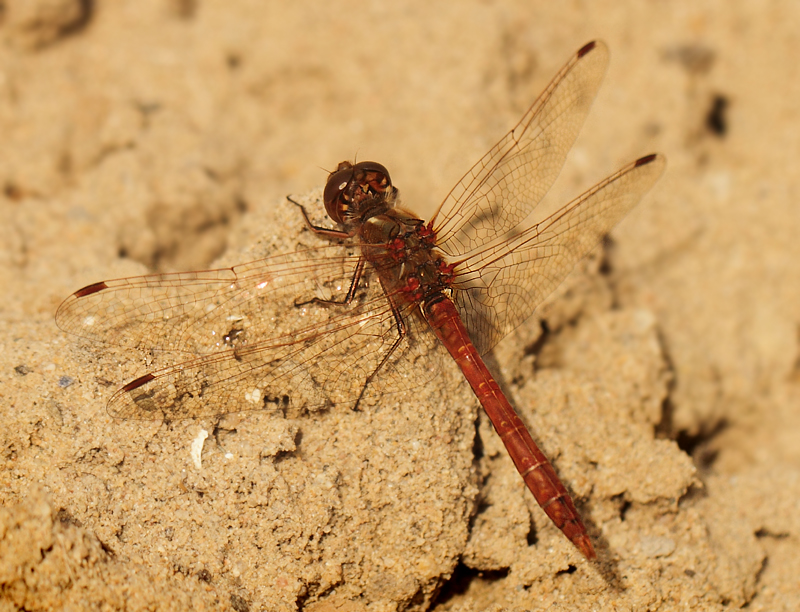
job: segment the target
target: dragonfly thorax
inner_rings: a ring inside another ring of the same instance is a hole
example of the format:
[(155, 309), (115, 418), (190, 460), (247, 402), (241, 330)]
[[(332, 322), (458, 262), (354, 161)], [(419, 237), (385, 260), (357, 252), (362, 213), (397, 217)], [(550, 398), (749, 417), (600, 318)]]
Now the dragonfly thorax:
[(358, 234), (362, 241), (362, 253), (377, 271), (385, 288), (390, 291), (403, 293), (405, 300), (415, 302), (425, 299), (432, 294), (441, 292), (450, 288), (454, 274), (454, 266), (448, 263), (435, 247), (435, 233), (426, 226), (423, 221), (415, 217), (411, 213), (395, 208), (383, 214), (370, 218), (359, 227)]

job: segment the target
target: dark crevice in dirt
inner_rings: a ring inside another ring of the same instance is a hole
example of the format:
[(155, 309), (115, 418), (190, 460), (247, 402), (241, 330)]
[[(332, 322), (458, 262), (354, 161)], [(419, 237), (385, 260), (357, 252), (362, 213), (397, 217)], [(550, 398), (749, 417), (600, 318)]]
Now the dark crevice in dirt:
[(436, 608), (437, 606), (445, 604), (457, 596), (465, 594), (473, 581), (478, 580), (486, 582), (495, 582), (504, 579), (508, 576), (509, 570), (507, 569), (491, 571), (483, 571), (472, 569), (460, 562), (455, 568), (449, 580), (444, 583), (439, 593), (431, 602), (430, 608)]
[(560, 336), (565, 327), (574, 327), (577, 323), (577, 319), (572, 319), (565, 322), (564, 325), (557, 330), (553, 330), (548, 322), (542, 318), (540, 325), (542, 332), (536, 341), (525, 347), (523, 353), (523, 357), (533, 357), (533, 370), (536, 371), (547, 369), (557, 369), (562, 367), (562, 347), (559, 343)]
[(116, 553), (114, 549), (95, 534), (94, 534), (96, 539), (104, 553), (111, 558), (116, 558)]
[(490, 506), (483, 499), (482, 492), (485, 488), (486, 482), (490, 476), (481, 468), (481, 464), (484, 457), (484, 447), (479, 428), (479, 419), (476, 419), (474, 424), (475, 432), (473, 446), (473, 458), (472, 463), (477, 479), (476, 485), (479, 492), (474, 501), (469, 518), (468, 525), (468, 533), (472, 533), (477, 517), (486, 510)]
[(600, 260), (597, 269), (598, 275), (605, 277), (610, 277), (613, 272), (613, 267), (611, 264), (611, 254), (615, 247), (615, 243), (613, 239), (610, 235), (607, 234), (601, 238), (601, 248), (599, 251)]
[(711, 106), (706, 115), (705, 124), (706, 128), (713, 134), (721, 138), (727, 134), (728, 128), (728, 121), (726, 115), (726, 110), (729, 105), (729, 100), (725, 95), (717, 94), (712, 97)]
[(530, 522), (530, 527), (528, 532), (526, 535), (526, 541), (529, 546), (535, 546), (538, 542), (538, 538), (536, 530), (534, 521), (532, 519)]
[(685, 431), (680, 431), (675, 438), (679, 448), (691, 456), (695, 464), (700, 471), (708, 471), (713, 465), (719, 454), (719, 449), (713, 447), (712, 443), (719, 435), (729, 427), (728, 419), (722, 418), (717, 421), (707, 424), (702, 424), (696, 434), (690, 434)]
[(619, 508), (618, 513), (620, 521), (623, 522), (626, 520), (626, 515), (630, 508), (631, 508), (632, 504), (629, 500), (624, 499), (624, 497), (621, 493), (620, 495), (613, 497), (614, 501), (619, 500), (620, 505)]
[(690, 456), (700, 471), (707, 471), (712, 468), (719, 454), (719, 449), (713, 447), (713, 441), (731, 425), (724, 417), (718, 420), (700, 424), (698, 431), (694, 433), (690, 433), (686, 430), (675, 431), (674, 418), (676, 407), (672, 401), (672, 397), (677, 384), (676, 370), (662, 335), (659, 330), (659, 342), (663, 359), (672, 376), (668, 384), (667, 392), (661, 407), (661, 417), (654, 429), (656, 439), (672, 439), (678, 444), (679, 448)]
[(523, 356), (532, 356), (538, 358), (547, 342), (551, 336), (549, 325), (545, 319), (541, 319), (540, 324), (542, 333), (533, 343), (525, 347), (523, 351)]
[(310, 596), (309, 590), (305, 589), (299, 594), (295, 600), (295, 603), (297, 610), (304, 610), (307, 602)]
[(420, 587), (411, 598), (408, 602), (407, 607), (410, 608), (418, 608), (424, 603), (425, 599), (425, 593), (424, 588)]
[(761, 539), (765, 538), (778, 539), (785, 539), (791, 536), (788, 532), (774, 532), (769, 530), (765, 528), (759, 528), (755, 533), (756, 538)]
[[(492, 505), (486, 502), (481, 494), (479, 492), (473, 507), (473, 512), (470, 517), (468, 523), (468, 533), (472, 533), (474, 530), (477, 518), (490, 508)], [(479, 489), (483, 489), (484, 482)]]
[(698, 500), (708, 498), (708, 490), (701, 484), (696, 484), (692, 483), (689, 487), (684, 495), (679, 498), (679, 507), (684, 506)]
[(751, 603), (757, 599), (759, 594), (759, 587), (762, 583), (762, 578), (769, 564), (769, 556), (765, 556), (762, 561), (760, 566), (756, 573), (754, 583), (754, 593), (751, 599), (745, 603), (741, 608), (745, 609), (749, 608)]
[(654, 429), (654, 434), (657, 439), (670, 439), (674, 438), (674, 418), (675, 406), (671, 399), (677, 385), (677, 374), (671, 354), (667, 347), (666, 340), (660, 328), (656, 328), (656, 332), (661, 355), (667, 370), (671, 375), (667, 383), (667, 387), (665, 396), (661, 406), (661, 417)]
[(479, 463), (484, 456), (484, 447), (479, 428), (479, 419), (476, 419), (474, 423), (475, 434), (473, 444), (473, 465), (477, 468)]
[(675, 406), (671, 399), (671, 389), (674, 384), (674, 381), (670, 383), (668, 391), (661, 405), (661, 418), (654, 428), (654, 434), (656, 439), (672, 439), (675, 437), (674, 430), (674, 418)]

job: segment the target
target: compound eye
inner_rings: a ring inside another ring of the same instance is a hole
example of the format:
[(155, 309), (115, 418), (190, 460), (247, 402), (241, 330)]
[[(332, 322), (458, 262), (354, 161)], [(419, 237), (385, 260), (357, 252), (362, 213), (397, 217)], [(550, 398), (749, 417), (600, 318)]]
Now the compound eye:
[(346, 193), (353, 179), (354, 173), (353, 167), (349, 165), (345, 167), (341, 163), (339, 169), (331, 174), (328, 179), (324, 192), (323, 199), (326, 210), (331, 219), (337, 223), (343, 223), (344, 216), (343, 215), (348, 205), (346, 200), (348, 197)]
[(386, 167), (376, 162), (368, 161), (356, 163), (353, 167), (355, 176), (360, 177), (368, 177), (367, 182), (376, 184), (373, 187), (379, 186), (378, 191), (383, 191), (385, 187), (392, 184), (390, 176)]

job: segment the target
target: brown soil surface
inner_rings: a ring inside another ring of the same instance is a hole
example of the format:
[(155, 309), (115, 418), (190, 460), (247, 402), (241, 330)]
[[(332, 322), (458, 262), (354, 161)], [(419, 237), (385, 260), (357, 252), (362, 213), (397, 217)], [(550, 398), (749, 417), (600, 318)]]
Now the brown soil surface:
[[(800, 610), (800, 171), (800, 68), (796, 59), (799, 7), (794, 1), (533, 3), (527, 1), (293, 2), (198, 0), (4, 0), (0, 2), (0, 254), (2, 358), (0, 362), (0, 610), (178, 610), (193, 609), (354, 611), (426, 610)], [(565, 200), (634, 158), (658, 150), (669, 158), (666, 176), (547, 306), (498, 347), (488, 361), (576, 498), (600, 557), (590, 564), (557, 531), (534, 502), (452, 363), (412, 394), (373, 397), (358, 411), (337, 408), (306, 414), (264, 411), (171, 423), (114, 421), (104, 407), (116, 387), (147, 370), (150, 356), (92, 344), (59, 332), (52, 317), (61, 300), (81, 286), (106, 278), (238, 263), (295, 247), (309, 236), (285, 194), (303, 194), (314, 208), (327, 172), (343, 159), (375, 159), (388, 167), (408, 206), (425, 218), (458, 179), (516, 120), (572, 52), (595, 37), (607, 41), (613, 57), (603, 88), (552, 195)]]

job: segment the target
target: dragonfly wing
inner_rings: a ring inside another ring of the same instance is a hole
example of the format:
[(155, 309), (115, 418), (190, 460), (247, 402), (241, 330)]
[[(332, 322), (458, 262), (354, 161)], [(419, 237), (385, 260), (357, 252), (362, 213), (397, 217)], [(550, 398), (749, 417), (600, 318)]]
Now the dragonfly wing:
[(443, 202), (431, 220), (437, 235), (437, 247), (452, 260), (478, 249), (497, 235), (509, 231), (529, 215), (554, 183), (582, 126), (605, 73), (608, 62), (608, 50), (604, 43), (597, 41), (586, 45), (564, 66), (515, 127), (463, 176)]
[[(425, 364), (435, 363), (435, 337), (422, 329), (413, 307), (395, 313), (380, 283), (366, 271), (350, 304), (322, 303), (316, 300), (342, 299), (347, 292), (360, 259), (358, 246), (335, 245), (272, 257), (226, 269), (172, 274), (159, 274), (101, 282), (77, 291), (60, 306), (55, 320), (63, 330), (85, 337), (143, 351), (183, 351), (194, 358), (146, 374), (125, 385), (109, 400), (108, 412), (117, 418), (173, 420), (269, 407), (270, 403), (288, 401), (299, 410), (338, 404), (354, 404), (377, 369), (381, 370), (369, 387), (385, 394), (422, 384), (434, 375), (435, 367), (420, 368), (417, 356), (431, 354)], [(399, 343), (398, 316), (402, 317), (409, 332)]]
[(77, 291), (63, 302), (56, 313), (56, 323), (64, 331), (96, 341), (146, 351), (178, 351), (198, 355), (220, 351), (233, 342), (261, 342), (270, 336), (278, 323), (288, 327), (302, 328), (305, 313), (294, 304), (317, 297), (332, 298), (344, 296), (360, 257), (356, 251), (347, 254), (340, 245), (326, 247), (270, 257), (231, 268), (204, 271), (157, 274), (112, 280), (94, 284)]
[[(159, 274), (106, 281), (82, 288), (63, 302), (55, 317), (62, 330), (90, 339), (142, 351), (178, 351), (193, 357), (146, 374), (125, 385), (109, 400), (108, 411), (113, 417), (139, 419), (177, 419), (264, 408), (285, 398), (300, 409), (341, 404), (353, 405), (361, 396), (368, 380), (380, 368), (369, 388), (388, 394), (425, 383), (436, 372), (435, 336), (425, 332), (412, 307), (395, 313), (380, 284), (367, 269), (350, 304), (327, 304), (312, 300), (342, 299), (348, 291), (361, 257), (359, 245), (334, 245), (266, 258), (231, 268), (196, 272)], [(399, 341), (398, 315), (404, 320), (409, 333)], [(416, 357), (429, 354), (423, 369)]]
[(662, 155), (649, 155), (631, 163), (598, 184), (543, 221), (523, 229), (509, 240), (507, 236), (499, 238), (461, 263), (457, 268), (455, 300), (475, 345), (482, 354), (486, 352), (532, 314), (535, 309), (566, 277), (573, 268), (639, 201), (663, 173), (666, 162)]
[[(343, 404), (352, 406), (361, 396), (366, 384), (380, 366), (381, 370), (368, 387), (379, 393), (390, 393), (421, 384), (434, 375), (435, 368), (419, 368), (414, 356), (430, 353), (436, 341), (432, 334), (418, 333), (418, 323), (411, 323), (411, 332), (400, 341), (394, 351), (388, 354), (399, 338), (395, 314), (377, 282), (375, 287), (367, 288), (361, 299), (348, 305), (330, 305), (310, 304), (304, 307), (306, 324), (256, 343), (246, 343), (155, 371), (138, 378), (117, 391), (108, 403), (108, 411), (113, 417), (131, 419), (165, 419), (172, 420), (267, 408), (271, 405), (290, 402), (294, 409), (305, 410)], [(405, 312), (411, 322), (413, 313)]]

